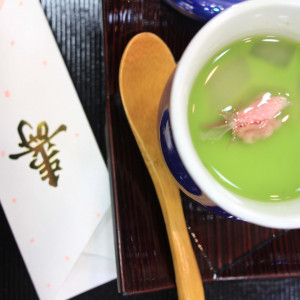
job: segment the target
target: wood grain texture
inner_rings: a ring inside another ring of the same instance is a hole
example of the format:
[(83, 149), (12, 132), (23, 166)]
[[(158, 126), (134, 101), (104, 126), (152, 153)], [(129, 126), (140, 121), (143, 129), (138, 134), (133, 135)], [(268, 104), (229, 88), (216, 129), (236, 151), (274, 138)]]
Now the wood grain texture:
[[(148, 31), (159, 35), (170, 48), (176, 60), (178, 60), (191, 38), (204, 25), (181, 15), (161, 1), (157, 0), (131, 1), (115, 1), (103, 0), (106, 54), (108, 134), (109, 163), (115, 212), (116, 240), (118, 248), (119, 290), (124, 294), (130, 294), (163, 289), (174, 287), (174, 276), (168, 243), (164, 224), (153, 185), (126, 119), (119, 95), (118, 74), (121, 56), (129, 40), (137, 33)], [(204, 282), (216, 282), (222, 280), (234, 280), (299, 276), (300, 272), (300, 234), (300, 230), (283, 231), (265, 228), (251, 224), (223, 218), (206, 211), (197, 203), (182, 194), (182, 202), (186, 219), (186, 223)]]

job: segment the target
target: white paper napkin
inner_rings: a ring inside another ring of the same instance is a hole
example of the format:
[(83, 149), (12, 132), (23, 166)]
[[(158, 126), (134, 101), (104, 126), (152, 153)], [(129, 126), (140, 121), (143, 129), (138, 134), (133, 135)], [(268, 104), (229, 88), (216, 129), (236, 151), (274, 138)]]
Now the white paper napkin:
[(65, 299), (113, 279), (116, 277), (110, 204), (108, 173), (89, 125), (42, 9), (38, 0), (0, 0), (0, 182), (0, 200), (37, 292), (41, 299)]

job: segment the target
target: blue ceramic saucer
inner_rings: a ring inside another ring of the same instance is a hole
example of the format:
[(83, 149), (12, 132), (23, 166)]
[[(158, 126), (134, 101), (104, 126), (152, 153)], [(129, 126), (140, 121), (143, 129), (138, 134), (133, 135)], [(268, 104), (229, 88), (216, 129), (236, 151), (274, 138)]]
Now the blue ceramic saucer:
[(163, 0), (177, 10), (185, 15), (195, 19), (205, 21), (209, 20), (216, 15), (222, 11), (228, 8), (237, 3), (244, 1), (245, 0), (188, 0)]

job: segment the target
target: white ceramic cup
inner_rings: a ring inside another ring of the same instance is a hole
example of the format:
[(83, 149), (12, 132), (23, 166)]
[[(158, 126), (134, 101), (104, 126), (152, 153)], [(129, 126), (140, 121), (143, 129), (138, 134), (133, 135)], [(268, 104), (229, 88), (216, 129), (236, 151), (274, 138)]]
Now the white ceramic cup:
[[(172, 81), (169, 82), (169, 93), (165, 93), (162, 101), (161, 114), (165, 120), (160, 122), (160, 140), (166, 139), (161, 143), (165, 159), (172, 173), (184, 192), (196, 200), (213, 210), (224, 211), (231, 215), (246, 221), (267, 227), (278, 228), (300, 228), (300, 199), (278, 202), (262, 202), (240, 196), (228, 190), (215, 180), (202, 163), (194, 148), (189, 131), (187, 107), (191, 89), (200, 70), (213, 55), (236, 40), (250, 36), (261, 35), (273, 35), (288, 38), (300, 43), (300, 0), (261, 0), (243, 2), (228, 9), (218, 15), (201, 28), (189, 44), (179, 62)], [(187, 173), (187, 177), (190, 177), (201, 193), (187, 191), (184, 180), (185, 176), (184, 172), (179, 173), (182, 164)], [(176, 149), (176, 156), (166, 150)], [(167, 132), (166, 137), (162, 136)]]

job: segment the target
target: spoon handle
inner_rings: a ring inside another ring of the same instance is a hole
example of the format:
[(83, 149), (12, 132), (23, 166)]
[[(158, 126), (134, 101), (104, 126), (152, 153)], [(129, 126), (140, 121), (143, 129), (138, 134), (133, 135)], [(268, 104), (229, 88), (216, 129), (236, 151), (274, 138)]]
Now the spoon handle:
[(175, 273), (178, 296), (179, 300), (200, 300), (205, 299), (202, 281), (200, 273), (186, 225), (179, 190), (175, 183), (175, 181), (163, 161), (160, 161), (159, 163), (148, 165), (148, 169), (152, 178), (159, 200), (163, 215), (169, 240)]

